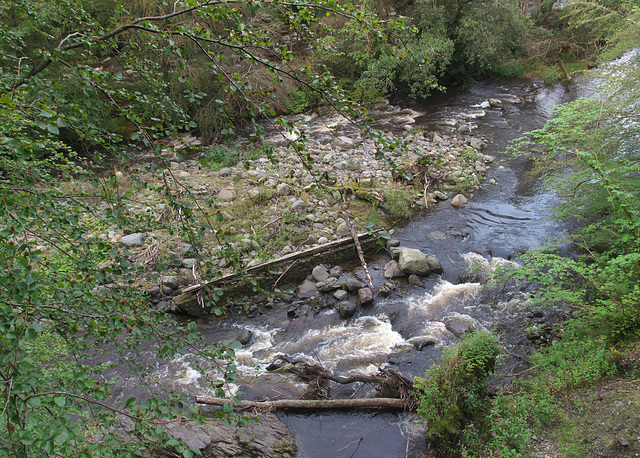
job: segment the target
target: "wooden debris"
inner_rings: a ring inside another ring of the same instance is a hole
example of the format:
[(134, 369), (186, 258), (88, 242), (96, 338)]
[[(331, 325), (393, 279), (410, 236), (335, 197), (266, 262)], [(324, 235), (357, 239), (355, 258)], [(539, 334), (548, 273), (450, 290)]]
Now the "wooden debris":
[[(243, 400), (240, 404), (231, 403), (236, 407), (243, 409), (250, 409), (254, 408), (267, 410), (288, 409), (312, 409), (316, 410), (321, 409), (339, 410), (365, 408), (384, 408), (400, 410), (404, 410), (404, 404), (403, 400), (396, 398), (358, 398), (355, 399), (315, 400), (285, 400), (263, 401), (247, 401)], [(196, 403), (221, 406), (231, 402), (228, 399), (196, 396)]]

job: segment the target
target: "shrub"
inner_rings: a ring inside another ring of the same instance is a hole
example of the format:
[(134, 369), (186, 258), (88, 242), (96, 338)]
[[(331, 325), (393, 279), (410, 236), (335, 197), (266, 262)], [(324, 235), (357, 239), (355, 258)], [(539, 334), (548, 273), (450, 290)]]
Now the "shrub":
[(467, 422), (481, 407), (486, 388), (486, 379), (493, 370), (499, 351), (498, 341), (491, 333), (484, 331), (474, 331), (453, 347), (446, 349), (441, 362), (427, 371), (425, 378), (416, 377), (414, 387), (417, 391), (419, 405), (417, 409), (422, 421), (426, 422), (426, 436), (439, 451), (458, 443)]

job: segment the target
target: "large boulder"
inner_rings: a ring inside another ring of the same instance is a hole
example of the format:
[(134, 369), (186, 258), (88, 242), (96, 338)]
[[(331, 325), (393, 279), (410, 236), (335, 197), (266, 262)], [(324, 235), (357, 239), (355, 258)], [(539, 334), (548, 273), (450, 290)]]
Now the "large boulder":
[(427, 276), (433, 271), (429, 264), (427, 257), (424, 253), (417, 249), (403, 247), (399, 251), (399, 259), (398, 264), (400, 269), (406, 274), (413, 274)]
[(205, 311), (200, 305), (198, 301), (195, 293), (183, 293), (172, 298), (175, 307), (175, 311), (193, 316), (203, 316), (208, 314)]
[[(200, 450), (202, 457), (260, 457), (264, 458), (275, 457), (297, 457), (297, 448), (294, 437), (287, 427), (274, 414), (267, 414), (258, 416), (259, 420), (258, 424), (250, 424), (243, 427), (227, 426), (221, 422), (206, 422), (200, 426), (193, 423), (169, 423), (165, 428), (171, 436), (183, 440), (187, 446)], [(176, 456), (172, 453), (159, 450), (152, 455), (156, 457)]]

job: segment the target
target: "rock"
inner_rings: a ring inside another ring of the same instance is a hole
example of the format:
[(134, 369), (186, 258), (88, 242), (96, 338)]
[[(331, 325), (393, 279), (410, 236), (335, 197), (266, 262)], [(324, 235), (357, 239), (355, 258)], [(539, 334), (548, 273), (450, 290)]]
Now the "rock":
[(388, 297), (391, 293), (396, 287), (394, 283), (390, 282), (386, 282), (379, 286), (378, 291), (380, 296), (384, 297)]
[(383, 274), (384, 278), (390, 279), (394, 278), (403, 277), (405, 274), (399, 266), (398, 262), (394, 260), (391, 260), (384, 265), (383, 270)]
[(197, 265), (197, 259), (193, 258), (185, 258), (184, 260), (183, 258), (182, 264), (184, 268), (191, 269)]
[(351, 277), (346, 280), (345, 285), (346, 288), (348, 292), (354, 293), (365, 286), (363, 282), (356, 278)]
[(339, 301), (343, 301), (348, 298), (349, 294), (348, 292), (342, 289), (338, 289), (333, 293), (333, 297), (337, 300)]
[(311, 274), (314, 281), (318, 282), (322, 282), (326, 281), (329, 277), (329, 273), (325, 266), (321, 266), (323, 265), (319, 265), (314, 267)]
[(171, 296), (174, 294), (175, 290), (172, 288), (168, 286), (162, 286), (162, 294), (166, 296)]
[(397, 239), (392, 238), (387, 241), (387, 246), (388, 248), (399, 247), (401, 242)]
[(458, 337), (473, 330), (480, 330), (484, 329), (480, 323), (475, 319), (467, 315), (458, 314), (454, 312), (443, 319), (442, 321), (445, 325), (447, 330), (448, 330), (457, 337)]
[(159, 301), (155, 306), (155, 309), (158, 310), (163, 311), (167, 311), (168, 309), (168, 304), (166, 301), (162, 300), (163, 301)]
[(308, 208), (308, 204), (301, 200), (296, 200), (291, 206), (291, 210), (298, 211), (302, 211)]
[(222, 177), (227, 177), (231, 175), (232, 174), (232, 170), (230, 168), (226, 167), (225, 167), (219, 170), (219, 176)]
[(413, 274), (408, 277), (408, 281), (410, 285), (421, 287), (424, 287), (424, 285), (420, 278), (417, 275)]
[(217, 196), (219, 201), (224, 202), (229, 202), (234, 201), (237, 197), (238, 193), (236, 189), (234, 188), (226, 188), (219, 191)]
[(203, 316), (208, 314), (203, 309), (198, 302), (197, 297), (195, 293), (184, 293), (174, 297), (172, 300), (174, 305), (173, 309), (178, 312), (186, 313), (186, 314), (194, 316)]
[(439, 261), (437, 258), (431, 255), (427, 254), (427, 256), (426, 254), (427, 262), (432, 271), (432, 273), (438, 274), (442, 274), (443, 270)]
[(290, 194), (291, 192), (291, 186), (286, 183), (280, 183), (276, 188), (276, 193), (281, 196), (286, 196)]
[(122, 237), (119, 241), (123, 246), (127, 247), (142, 246), (146, 237), (146, 233), (134, 233)]
[(442, 201), (444, 201), (448, 199), (448, 195), (440, 191), (435, 191), (433, 194), (436, 199)]
[(486, 145), (482, 140), (475, 138), (471, 138), (469, 141), (469, 145), (473, 148), (479, 150), (483, 150), (486, 146)]
[(326, 281), (316, 283), (316, 287), (319, 291), (323, 292), (327, 292), (335, 290), (341, 288), (342, 286), (340, 282), (337, 278), (333, 277), (329, 277)]
[(250, 343), (254, 335), (252, 331), (248, 329), (243, 329), (238, 335), (235, 339), (243, 345), (246, 345)]
[(315, 296), (317, 290), (315, 281), (306, 280), (296, 288), (296, 294), (300, 299), (309, 298)]
[(343, 274), (344, 270), (341, 266), (335, 266), (331, 268), (329, 272), (329, 276), (338, 278), (339, 277)]
[(427, 338), (420, 340), (416, 339), (416, 340), (412, 342), (417, 351), (422, 351), (424, 348), (435, 345), (437, 342), (431, 339)]
[(432, 270), (428, 263), (427, 256), (419, 250), (404, 247), (399, 250), (399, 260), (398, 264), (401, 270), (406, 274), (413, 274), (425, 276), (429, 275)]
[(467, 198), (463, 195), (462, 194), (458, 194), (452, 199), (451, 204), (453, 207), (458, 208), (463, 208), (468, 202)]
[(171, 276), (163, 276), (161, 279), (161, 284), (174, 290), (178, 289), (179, 287), (178, 277), (173, 275)]
[(445, 238), (446, 238), (446, 234), (440, 231), (432, 231), (427, 234), (427, 239), (432, 240), (441, 240)]
[(501, 100), (494, 98), (489, 98), (488, 101), (490, 107), (495, 108), (501, 108), (503, 107), (503, 103)]
[(349, 228), (346, 222), (342, 222), (337, 226), (336, 231), (336, 233), (341, 236), (345, 237), (351, 235), (350, 229)]
[(151, 298), (159, 298), (161, 295), (161, 289), (159, 286), (155, 286), (147, 291), (147, 292)]
[(285, 425), (274, 414), (258, 414), (259, 422), (239, 428), (235, 425), (227, 426), (220, 422), (204, 422), (201, 426), (194, 423), (169, 423), (165, 427), (168, 433), (175, 438), (183, 440), (187, 446), (199, 450), (203, 458), (224, 457), (243, 457), (252, 456), (266, 458), (273, 458), (277, 457), (292, 458), (298, 455), (294, 437)]
[(355, 314), (357, 310), (357, 306), (354, 302), (343, 301), (338, 304), (338, 309), (341, 319), (345, 319), (349, 318)]
[(363, 287), (365, 288), (360, 288), (358, 291), (358, 298), (361, 305), (367, 305), (373, 303), (374, 299), (374, 295), (372, 290), (368, 287)]

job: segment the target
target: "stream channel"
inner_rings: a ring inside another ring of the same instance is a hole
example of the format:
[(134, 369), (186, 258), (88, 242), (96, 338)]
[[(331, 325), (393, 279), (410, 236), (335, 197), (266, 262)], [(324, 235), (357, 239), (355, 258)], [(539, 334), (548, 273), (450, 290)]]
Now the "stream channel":
[[(324, 309), (321, 313), (292, 319), (287, 316), (287, 307), (277, 307), (255, 318), (202, 319), (197, 322), (208, 341), (234, 339), (246, 328), (253, 333), (252, 343), (237, 351), (238, 365), (243, 377), (238, 386), (246, 399), (298, 398), (305, 387), (288, 376), (265, 373), (265, 368), (280, 354), (324, 365), (325, 369), (341, 375), (362, 373), (375, 374), (379, 366), (390, 365), (408, 377), (420, 376), (440, 357), (443, 347), (457, 341), (440, 320), (454, 313), (469, 315), (487, 329), (496, 330), (512, 353), (522, 354), (527, 343), (522, 331), (526, 325), (528, 315), (517, 307), (516, 291), (499, 298), (482, 295), (480, 283), (466, 281), (464, 255), (477, 252), (488, 260), (496, 257), (512, 259), (525, 250), (543, 245), (548, 238), (561, 236), (565, 229), (548, 217), (557, 197), (541, 184), (526, 177), (528, 162), (523, 159), (513, 159), (503, 153), (508, 141), (541, 126), (552, 117), (552, 107), (580, 96), (578, 86), (546, 85), (538, 80), (481, 82), (466, 90), (452, 90), (418, 102), (408, 99), (397, 99), (390, 102), (418, 112), (414, 127), (437, 132), (441, 135), (455, 135), (454, 126), (460, 122), (471, 124), (473, 136), (486, 138), (487, 148), (482, 152), (496, 157), (486, 176), (497, 184), (485, 181), (464, 209), (454, 209), (450, 200), (437, 203), (435, 208), (420, 214), (392, 234), (405, 246), (431, 253), (440, 260), (445, 273), (427, 278), (425, 289), (414, 288), (386, 299), (379, 298), (374, 305), (361, 309), (351, 318), (343, 321), (335, 309)], [(277, 413), (296, 438), (299, 457), (393, 457), (416, 456), (424, 449), (423, 427), (413, 414), (372, 411), (345, 413)], [(170, 389), (192, 395), (209, 395), (206, 384), (184, 358), (158, 365), (157, 375)], [(349, 398), (355, 387), (332, 385), (332, 396)], [(139, 395), (136, 380), (131, 379), (122, 393), (123, 399)], [(377, 275), (389, 257), (381, 255), (368, 261)], [(490, 97), (503, 101), (502, 109), (480, 107)], [(364, 278), (359, 262), (355, 261), (344, 268)], [(507, 356), (501, 362), (512, 369), (517, 367), (518, 359)]]

